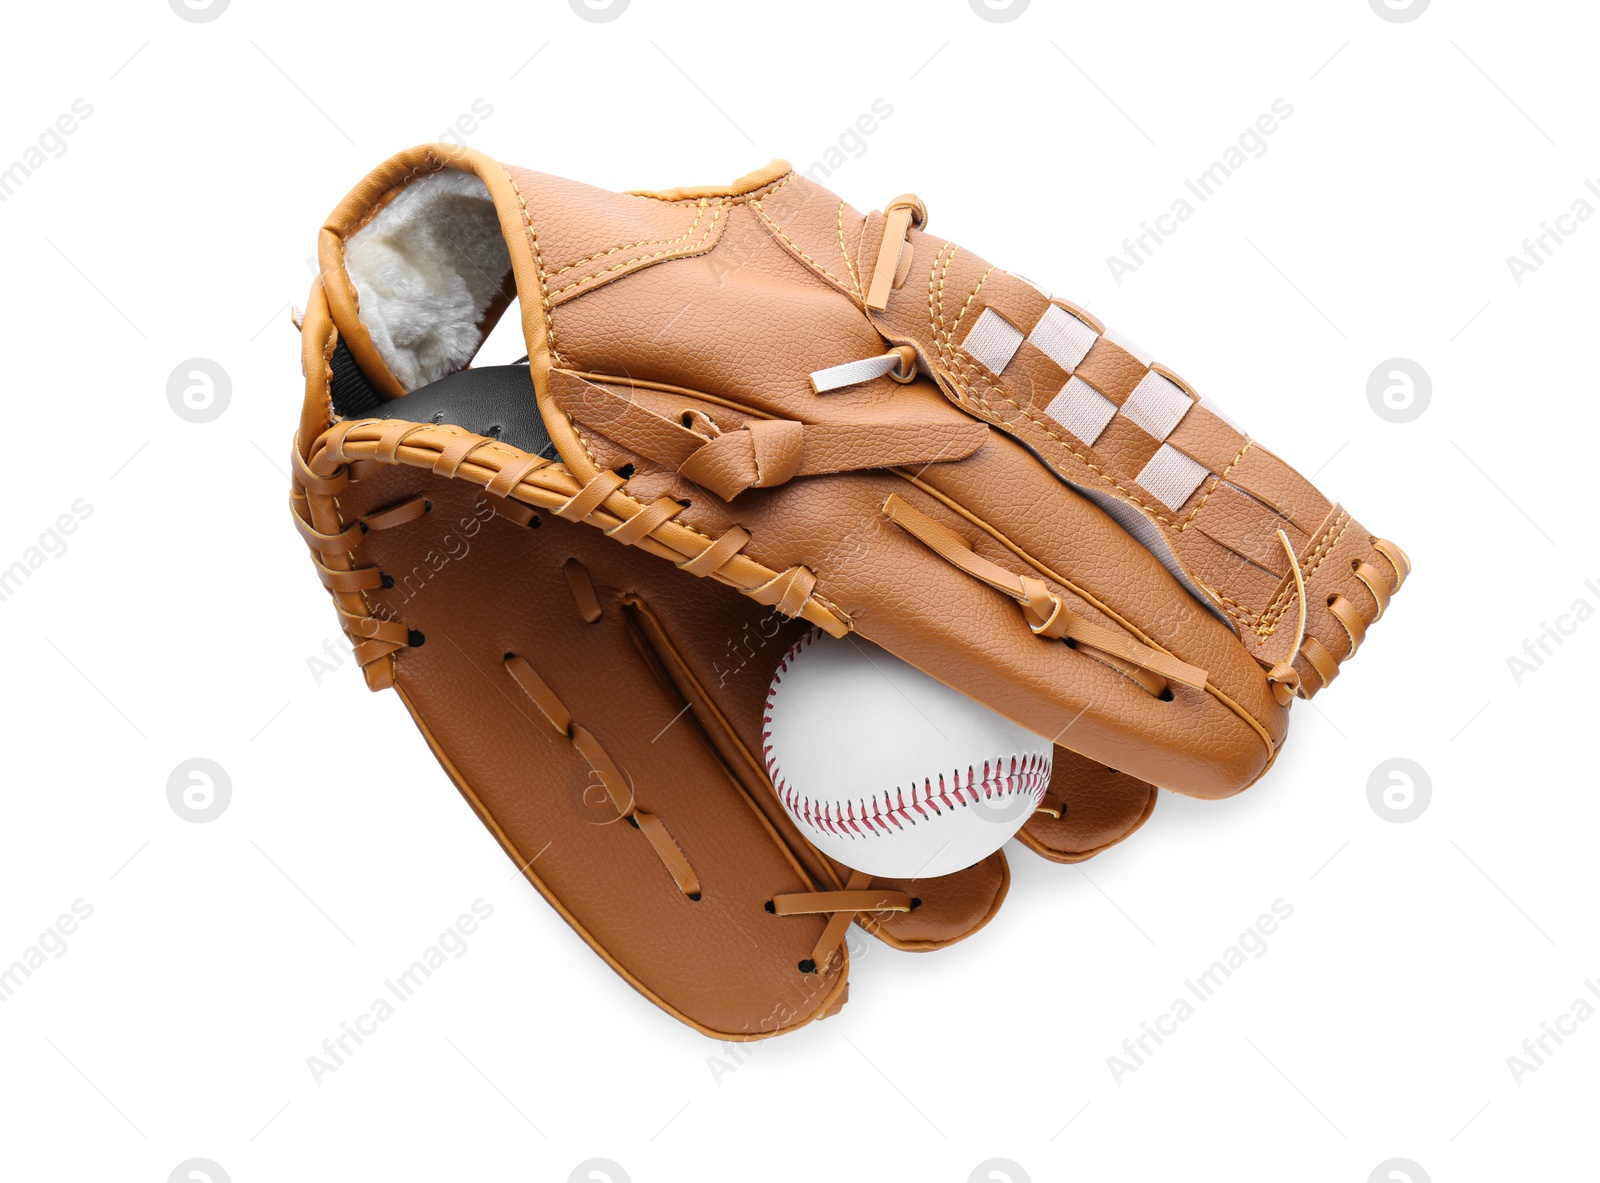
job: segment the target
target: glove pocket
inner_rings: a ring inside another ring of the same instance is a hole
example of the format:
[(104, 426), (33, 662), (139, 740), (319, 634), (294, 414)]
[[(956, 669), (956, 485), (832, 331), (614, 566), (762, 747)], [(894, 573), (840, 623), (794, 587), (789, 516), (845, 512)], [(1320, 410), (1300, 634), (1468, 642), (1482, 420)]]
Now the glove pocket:
[(515, 864), (566, 920), (631, 986), (678, 1019), (715, 1038), (752, 1039), (783, 1032), (830, 1013), (842, 1004), (848, 975), (843, 946), (818, 953), (832, 920), (828, 914), (778, 914), (768, 905), (774, 897), (812, 891), (811, 877), (671, 694), (640, 658), (615, 591), (587, 575), (596, 563), (660, 564), (657, 559), (619, 547), (591, 527), (536, 513), (523, 524), (495, 512), (479, 486), (404, 465), (366, 463), (338, 497), (339, 513), (353, 520), (422, 498), (426, 511), (394, 529), (364, 531), (352, 538), (355, 567), (381, 573), (363, 595), (371, 618), (404, 630), (410, 642), (392, 654), (395, 687), (441, 765)]

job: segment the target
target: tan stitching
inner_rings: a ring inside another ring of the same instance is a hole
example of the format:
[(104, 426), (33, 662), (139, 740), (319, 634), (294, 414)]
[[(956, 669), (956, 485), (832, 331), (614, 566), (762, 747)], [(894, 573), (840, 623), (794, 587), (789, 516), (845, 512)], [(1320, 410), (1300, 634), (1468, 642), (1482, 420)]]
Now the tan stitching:
[(502, 171), (516, 195), (520, 205), (526, 233), (535, 258), (543, 314), (547, 335), (546, 344), (553, 364), (559, 364), (559, 357), (554, 339), (554, 329), (551, 304), (542, 254), (531, 220), (531, 215), (519, 186), (509, 172), (502, 165)]
[[(650, 255), (643, 255), (628, 259), (574, 281), (550, 293), (552, 299), (612, 272), (626, 269), (636, 264), (649, 262), (678, 252), (669, 247)], [(683, 250), (690, 252), (700, 249), (709, 240), (719, 224), (718, 215), (714, 213), (711, 221), (699, 241)]]
[[(1308, 585), (1316, 571), (1342, 538), (1353, 520), (1347, 512), (1341, 510), (1336, 523), (1338, 528), (1336, 534), (1331, 526), (1313, 552), (1311, 562), (1302, 572), (1302, 581)], [(1269, 636), (1276, 628), (1293, 597), (1292, 590), (1295, 585), (1291, 582), (1286, 584), (1263, 613), (1256, 630), (1263, 636)]]
[(1191, 573), (1191, 577), (1201, 589), (1217, 600), (1225, 613), (1238, 621), (1241, 625), (1254, 629), (1257, 618), (1250, 611), (1247, 606), (1233, 599)]
[(1186, 530), (1216, 490), (1240, 462), (1253, 445), (1253, 440), (1247, 440), (1243, 446), (1221, 474), (1217, 476), (1200, 501), (1191, 512), (1177, 528), (1180, 533)]
[(843, 221), (843, 214), (847, 204), (842, 199), (839, 203), (836, 218), (838, 240), (841, 256), (851, 280), (853, 292), (859, 302), (864, 297), (857, 273), (849, 256), (844, 236)]
[[(1089, 471), (1120, 494), (1129, 503), (1140, 509), (1156, 520), (1170, 527), (1174, 525), (1173, 520), (1153, 505), (1146, 502), (1114, 476), (1100, 467), (1072, 446), (1071, 442), (1036, 412), (1018, 405), (1003, 387), (998, 387), (975, 365), (965, 361), (951, 351), (949, 359), (959, 372), (951, 376), (969, 384), (961, 390), (964, 396), (971, 396), (973, 384), (996, 391), (1013, 412), (1044, 433), (1052, 443), (1078, 461)], [(998, 421), (1009, 427), (1014, 426), (1015, 418), (1008, 419), (995, 410), (993, 404), (980, 394), (975, 399), (983, 409)]]
[(709, 201), (730, 206), (734, 205), (751, 204), (774, 193), (795, 179), (798, 174), (792, 171), (758, 189), (741, 194), (723, 194), (710, 197), (687, 197), (675, 199), (669, 199), (655, 193), (633, 191), (623, 194), (672, 206), (684, 205), (696, 202)]
[[(426, 162), (434, 166), (434, 171), (419, 174), (415, 169), (409, 170), (405, 178), (382, 196), (390, 199), (381, 203), (375, 202), (367, 208), (356, 225), (346, 233), (335, 233), (342, 244), (366, 227), (381, 213), (388, 209), (399, 192), (409, 187), (412, 183), (425, 177), (437, 176), (440, 171), (453, 168), (430, 153), (426, 156)], [(389, 197), (390, 192), (395, 197)]]
[(833, 274), (819, 262), (811, 257), (790, 239), (758, 202), (750, 202), (750, 207), (777, 238), (787, 245), (790, 250), (837, 286), (849, 290), (850, 286)]
[(641, 247), (668, 246), (688, 239), (699, 225), (709, 205), (714, 204), (710, 199), (699, 199), (699, 209), (689, 227), (681, 234), (675, 237), (650, 240), (642, 240), (613, 247), (578, 259), (550, 273), (549, 278), (553, 279), (586, 263), (595, 261), (613, 254)]
[[(929, 323), (937, 354), (953, 371), (948, 374), (963, 399), (975, 401), (984, 412), (1000, 423), (1012, 428), (1018, 415), (1044, 433), (1051, 442), (1071, 456), (1130, 503), (1169, 527), (1174, 524), (1172, 520), (1073, 447), (1069, 440), (1039, 414), (1016, 403), (1004, 387), (993, 382), (980, 367), (965, 360), (956, 352), (953, 342), (953, 330), (941, 327), (944, 282), (951, 262), (960, 248), (947, 243), (934, 262), (929, 281)], [(1009, 417), (1002, 415), (982, 392), (995, 391), (1014, 414)], [(979, 282), (980, 288), (994, 267)], [(972, 302), (970, 295), (962, 311)]]
[(991, 266), (980, 278), (950, 326), (950, 332), (953, 338), (954, 332), (958, 329), (968, 310), (989, 278), (997, 268)]

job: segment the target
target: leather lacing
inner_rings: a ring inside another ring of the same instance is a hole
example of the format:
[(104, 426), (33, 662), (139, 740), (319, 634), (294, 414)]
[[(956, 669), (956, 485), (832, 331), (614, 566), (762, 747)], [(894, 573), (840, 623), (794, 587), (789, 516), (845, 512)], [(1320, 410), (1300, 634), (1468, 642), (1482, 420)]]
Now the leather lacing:
[(1368, 589), (1373, 598), (1374, 611), (1370, 619), (1349, 599), (1336, 593), (1327, 597), (1326, 608), (1347, 634), (1348, 648), (1343, 657), (1338, 657), (1314, 637), (1306, 634), (1300, 647), (1299, 654), (1309, 668), (1302, 671), (1298, 692), (1307, 699), (1331, 682), (1340, 672), (1341, 664), (1354, 656), (1365, 638), (1367, 627), (1382, 617), (1395, 593), (1399, 591), (1411, 571), (1411, 561), (1402, 549), (1386, 539), (1373, 538), (1370, 543), (1374, 551), (1388, 562), (1393, 571), (1392, 581), (1377, 565), (1360, 559), (1351, 561), (1352, 574)]
[[(627, 478), (609, 469), (580, 485), (563, 465), (451, 427), (379, 420), (337, 423), (315, 441), (309, 461), (293, 448), (294, 486), (290, 502), (297, 528), (312, 550), (312, 559), (373, 690), (394, 684), (393, 654), (422, 642), (422, 636), (401, 622), (376, 615), (365, 593), (391, 585), (379, 568), (356, 566), (355, 554), (368, 532), (405, 526), (422, 518), (432, 508), (426, 496), (414, 496), (347, 522), (340, 517), (337, 499), (364, 465), (380, 462), (428, 468), (438, 475), (474, 479), (495, 512), (524, 527), (537, 524), (537, 506), (565, 519), (598, 526), (619, 543), (649, 547), (693, 575), (719, 578), (788, 616), (802, 616), (838, 635), (848, 630), (848, 623), (811, 597), (816, 576), (803, 566), (773, 573), (742, 552), (751, 535), (735, 526), (714, 540), (672, 524), (685, 505), (665, 497), (644, 505), (621, 493)], [(637, 806), (629, 779), (590, 730), (577, 721), (525, 656), (509, 652), (501, 658), (506, 672), (538, 709), (544, 721), (586, 761), (622, 819), (644, 836), (679, 891), (697, 903), (704, 897), (700, 878), (660, 817)], [(825, 915), (829, 918), (811, 955), (797, 964), (807, 974), (824, 972), (843, 947), (848, 926), (857, 915), (911, 911), (921, 903), (903, 891), (872, 887), (870, 875), (853, 871), (842, 889), (776, 893), (764, 906), (774, 916)], [(587, 569), (574, 557), (563, 566), (579, 617), (590, 624), (604, 613)]]
[[(577, 720), (524, 656), (508, 653), (503, 660), (507, 672), (535, 705), (558, 737), (570, 743), (592, 770), (621, 819), (643, 834), (678, 888), (689, 900), (703, 900), (702, 882), (661, 818), (638, 807), (630, 780), (593, 734)], [(854, 871), (843, 889), (774, 894), (765, 906), (769, 913), (780, 916), (825, 914), (830, 917), (811, 955), (798, 964), (803, 973), (824, 972), (843, 943), (848, 925), (858, 913), (907, 912), (918, 904), (905, 892), (871, 887), (870, 875)], [(579, 616), (589, 625), (602, 619), (603, 609), (588, 570), (577, 558), (569, 558), (563, 566)]]
[(956, 568), (1018, 601), (1030, 629), (1041, 638), (1065, 640), (1071, 646), (1127, 676), (1152, 695), (1165, 699), (1171, 698), (1170, 682), (1203, 691), (1207, 683), (1207, 672), (1113, 630), (1095, 624), (1073, 613), (1039, 578), (1014, 573), (977, 554), (963, 537), (918, 511), (896, 493), (886, 499), (881, 512)]
[[(1382, 617), (1393, 594), (1398, 591), (1412, 568), (1403, 550), (1388, 540), (1373, 537), (1371, 545), (1395, 570), (1392, 582), (1377, 566), (1358, 559), (1351, 564), (1355, 577), (1371, 591), (1377, 609), (1369, 621), (1348, 598), (1334, 593), (1326, 601), (1327, 609), (1348, 635), (1350, 646), (1342, 659), (1305, 631), (1305, 588), (1301, 568), (1285, 533), (1279, 530), (1278, 534), (1288, 554), (1298, 596), (1299, 628), (1288, 657), (1271, 665), (1265, 676), (1279, 705), (1286, 706), (1297, 696), (1308, 699), (1338, 676), (1342, 662), (1352, 658), (1364, 639), (1367, 625)], [(911, 230), (925, 228), (928, 214), (923, 201), (907, 193), (894, 199), (886, 209), (883, 231), (864, 301), (868, 310), (885, 311), (891, 291), (902, 287), (909, 270), (909, 237)], [(902, 345), (879, 357), (864, 358), (810, 374), (814, 391), (824, 393), (890, 373), (898, 382), (914, 378), (913, 352)], [(1011, 576), (1003, 583), (992, 583), (1021, 602), (1037, 632), (1042, 633), (1030, 602), (1038, 602), (1036, 591), (1018, 583), (1019, 577)], [(1151, 676), (1148, 668), (1125, 660), (1117, 666), (1154, 693), (1159, 679)], [(1082, 310), (1067, 304), (1068, 310), (1103, 336), (1105, 326)], [(1177, 376), (1157, 365), (1155, 371), (1189, 389)], [(1092, 654), (1104, 661), (1105, 653)]]
[[(320, 576), (334, 598), (372, 689), (381, 689), (393, 684), (392, 654), (410, 642), (404, 626), (374, 616), (364, 594), (381, 586), (381, 574), (357, 566), (351, 554), (367, 530), (387, 528), (411, 520), (395, 506), (352, 523), (341, 518), (337, 498), (351, 480), (350, 467), (372, 461), (426, 468), (441, 476), (469, 478), (484, 488), (486, 499), (496, 512), (521, 525), (532, 525), (540, 510), (600, 528), (616, 541), (646, 549), (693, 575), (717, 579), (787, 616), (800, 617), (838, 637), (850, 631), (849, 620), (815, 593), (817, 576), (804, 565), (773, 571), (744, 552), (752, 535), (736, 526), (713, 538), (676, 521), (687, 505), (665, 496), (645, 504), (628, 495), (625, 475), (605, 469), (581, 485), (565, 466), (454, 427), (402, 421), (357, 420), (337, 423), (317, 439), (307, 460), (295, 448), (293, 508), (297, 527), (314, 552)], [(413, 507), (418, 517), (426, 504)]]
[[(351, 554), (360, 547), (367, 533), (406, 525), (423, 517), (432, 507), (427, 499), (419, 495), (369, 513), (331, 532), (319, 531), (305, 519), (310, 512), (309, 494), (331, 502), (347, 487), (350, 478), (347, 469), (326, 477), (311, 472), (295, 449), (294, 456), (296, 487), (291, 499), (295, 526), (312, 550), (313, 563), (324, 586), (333, 594), (341, 626), (351, 641), (356, 662), (366, 669), (384, 662), (396, 651), (420, 644), (423, 636), (399, 621), (375, 615), (364, 593), (387, 586), (387, 579), (378, 567), (355, 567)], [(382, 684), (392, 684), (392, 676)]]

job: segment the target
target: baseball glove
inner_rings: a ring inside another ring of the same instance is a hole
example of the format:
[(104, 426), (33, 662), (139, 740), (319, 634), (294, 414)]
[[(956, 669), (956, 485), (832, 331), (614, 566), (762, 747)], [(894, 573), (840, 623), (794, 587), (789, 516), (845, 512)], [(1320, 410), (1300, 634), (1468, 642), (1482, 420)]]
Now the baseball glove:
[[(391, 158), (339, 205), (320, 235), (321, 274), (302, 323), (307, 391), (295, 447), (294, 514), (372, 688), (396, 687), (440, 761), (519, 866), (569, 922), (640, 992), (706, 1033), (742, 1039), (777, 1033), (832, 1012), (844, 998), (849, 920), (902, 948), (936, 948), (982, 927), (1006, 893), (1002, 856), (932, 882), (871, 881), (821, 857), (778, 807), (759, 760), (760, 709), (772, 669), (798, 628), (864, 636), (1057, 744), (1051, 794), (1019, 837), (1045, 856), (1072, 862), (1119, 840), (1149, 816), (1156, 785), (1197, 796), (1224, 797), (1257, 780), (1282, 746), (1290, 701), (1325, 687), (1400, 586), (1409, 564), (1134, 345), (1079, 309), (923, 231), (927, 214), (913, 197), (865, 217), (780, 162), (723, 188), (620, 195), (498, 164), (473, 151), (434, 144)], [(466, 368), (511, 302), (519, 303), (527, 364)]]

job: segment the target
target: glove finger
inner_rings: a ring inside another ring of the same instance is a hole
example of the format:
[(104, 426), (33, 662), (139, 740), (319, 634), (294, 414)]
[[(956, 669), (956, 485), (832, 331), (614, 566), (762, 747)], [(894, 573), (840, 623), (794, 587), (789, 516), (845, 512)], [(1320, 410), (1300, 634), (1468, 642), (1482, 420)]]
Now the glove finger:
[(1059, 816), (1037, 811), (1017, 834), (1018, 842), (1042, 857), (1061, 863), (1079, 863), (1123, 841), (1147, 821), (1155, 807), (1158, 790), (1154, 786), (1102, 766), (1058, 745), (1054, 758), (1049, 796), (1061, 805)]

